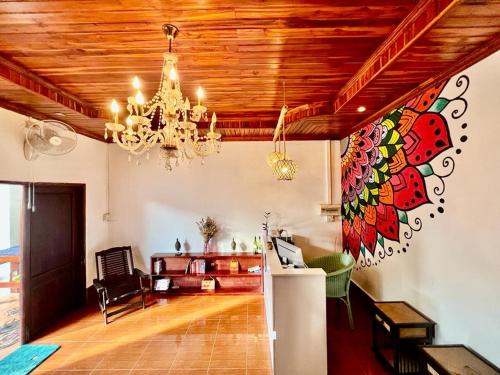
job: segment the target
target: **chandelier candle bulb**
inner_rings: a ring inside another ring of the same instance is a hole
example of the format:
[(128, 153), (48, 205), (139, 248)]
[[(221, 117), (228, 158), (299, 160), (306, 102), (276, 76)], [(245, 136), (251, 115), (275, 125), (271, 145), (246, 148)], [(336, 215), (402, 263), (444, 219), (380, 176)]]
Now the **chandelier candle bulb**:
[(113, 114), (113, 117), (114, 123), (118, 123), (118, 117), (119, 107), (117, 102), (114, 98), (112, 101), (111, 108), (111, 110)]
[(143, 106), (145, 102), (145, 100), (144, 96), (140, 90), (138, 90), (136, 95), (135, 98), (136, 103), (137, 103), (140, 114), (142, 116), (144, 112), (143, 110)]
[(134, 89), (139, 90), (141, 85), (140, 86), (140, 81), (138, 77), (139, 76), (135, 76), (133, 79), (133, 80), (132, 84)]
[(201, 105), (201, 101), (204, 97), (204, 93), (202, 88), (203, 87), (199, 86), (197, 91), (198, 103), (199, 107)]
[(212, 116), (210, 127), (210, 133), (214, 133), (214, 131), (216, 120), (217, 119), (216, 116), (215, 111)]
[(169, 77), (171, 81), (175, 81), (177, 78), (177, 74), (175, 68), (172, 67), (169, 73)]
[(141, 91), (138, 91), (135, 97), (135, 99), (138, 105), (142, 106), (145, 102), (145, 100), (144, 96)]

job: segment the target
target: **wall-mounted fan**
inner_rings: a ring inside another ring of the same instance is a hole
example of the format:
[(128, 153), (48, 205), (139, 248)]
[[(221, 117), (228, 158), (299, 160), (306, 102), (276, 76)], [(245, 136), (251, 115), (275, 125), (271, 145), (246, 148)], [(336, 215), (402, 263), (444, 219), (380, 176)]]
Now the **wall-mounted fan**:
[(57, 156), (66, 154), (70, 152), (76, 147), (77, 141), (77, 135), (73, 128), (67, 124), (56, 120), (41, 120), (34, 122), (28, 121), (26, 125), (26, 135), (24, 143), (24, 155), (27, 160), (36, 160), (40, 154), (51, 156)]

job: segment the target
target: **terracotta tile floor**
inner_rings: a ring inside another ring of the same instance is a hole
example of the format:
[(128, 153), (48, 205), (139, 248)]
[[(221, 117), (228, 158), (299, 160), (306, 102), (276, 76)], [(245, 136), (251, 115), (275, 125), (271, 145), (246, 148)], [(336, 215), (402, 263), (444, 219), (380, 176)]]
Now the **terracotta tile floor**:
[(118, 318), (105, 327), (100, 313), (95, 309), (87, 309), (70, 317), (35, 342), (41, 343), (56, 343), (61, 345), (60, 349), (36, 370), (35, 374), (107, 375), (118, 374), (219, 375), (271, 375), (264, 307), (262, 296), (185, 296), (153, 300), (146, 309), (134, 311)]

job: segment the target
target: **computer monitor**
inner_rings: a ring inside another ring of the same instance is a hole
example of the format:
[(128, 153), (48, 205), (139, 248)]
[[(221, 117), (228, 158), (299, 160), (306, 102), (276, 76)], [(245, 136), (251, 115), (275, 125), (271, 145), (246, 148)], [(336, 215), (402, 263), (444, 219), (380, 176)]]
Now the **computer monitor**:
[(278, 238), (277, 239), (277, 250), (278, 254), (281, 259), (286, 258), (288, 264), (292, 264), (298, 267), (304, 267), (304, 263), (301, 248), (291, 244)]

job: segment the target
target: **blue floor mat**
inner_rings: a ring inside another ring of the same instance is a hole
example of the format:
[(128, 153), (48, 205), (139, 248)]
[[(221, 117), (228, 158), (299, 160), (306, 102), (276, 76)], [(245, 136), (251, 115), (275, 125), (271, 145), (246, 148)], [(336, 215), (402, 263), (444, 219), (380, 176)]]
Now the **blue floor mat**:
[(23, 345), (0, 361), (0, 374), (5, 375), (25, 375), (31, 372), (56, 351), (60, 348), (60, 345), (33, 345), (28, 344)]

